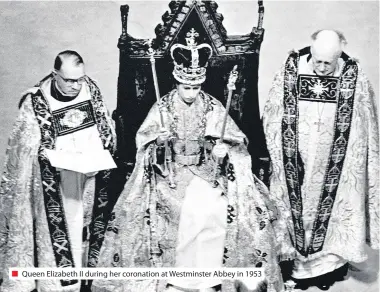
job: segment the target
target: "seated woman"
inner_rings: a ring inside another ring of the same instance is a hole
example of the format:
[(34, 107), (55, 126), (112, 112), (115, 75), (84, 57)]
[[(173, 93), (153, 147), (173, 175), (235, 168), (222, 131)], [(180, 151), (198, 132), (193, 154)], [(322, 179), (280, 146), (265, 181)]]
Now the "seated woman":
[[(197, 46), (194, 39), (194, 33), (190, 33), (186, 46), (177, 44), (172, 47), (171, 51), (175, 66), (173, 74), (178, 83), (175, 89), (161, 99), (159, 103), (154, 104), (136, 136), (137, 152), (135, 168), (115, 206), (113, 218), (110, 222), (101, 251), (98, 267), (170, 267), (211, 268), (216, 269), (226, 267), (263, 267), (266, 275), (265, 281), (238, 281), (214, 279), (183, 279), (164, 280), (156, 279), (134, 280), (94, 280), (92, 291), (148, 292), (175, 291), (282, 291), (282, 283), (276, 258), (274, 234), (264, 199), (268, 195), (265, 185), (252, 175), (250, 157), (247, 150), (247, 139), (228, 115), (223, 143), (219, 141), (225, 109), (219, 101), (201, 90), (201, 84), (205, 81), (207, 61), (211, 57), (212, 49), (207, 43)], [(161, 114), (165, 127), (161, 127)]]

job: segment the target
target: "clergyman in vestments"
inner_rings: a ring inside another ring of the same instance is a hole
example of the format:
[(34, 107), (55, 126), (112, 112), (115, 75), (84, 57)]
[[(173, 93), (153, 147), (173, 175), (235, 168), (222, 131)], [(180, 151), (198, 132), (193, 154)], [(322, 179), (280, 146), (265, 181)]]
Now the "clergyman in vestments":
[[(187, 36), (187, 45), (176, 44), (171, 47), (171, 54), (175, 65), (173, 76), (178, 82), (176, 88), (161, 98), (159, 102), (154, 104), (137, 133), (136, 139), (137, 151), (135, 168), (116, 204), (113, 219), (110, 223), (100, 254), (98, 267), (126, 267), (131, 268), (148, 267), (209, 268), (218, 269), (224, 267), (262, 267), (266, 275), (264, 282), (227, 280), (209, 278), (199, 279), (180, 278), (167, 280), (161, 279), (127, 280), (94, 280), (92, 287), (93, 292), (121, 292), (202, 291), (206, 292), (267, 291), (282, 291), (282, 282), (276, 256), (274, 233), (269, 212), (264, 198), (268, 195), (265, 185), (252, 174), (250, 156), (247, 150), (247, 138), (228, 115), (223, 144), (219, 139), (226, 110), (218, 100), (201, 90), (201, 84), (206, 80), (206, 66), (213, 49), (207, 44), (196, 45), (195, 39), (196, 33), (192, 29)], [(216, 160), (220, 163), (218, 171), (214, 172)], [(163, 117), (164, 127), (161, 126), (160, 113)], [(165, 151), (165, 140), (169, 146)], [(165, 160), (168, 166), (165, 172)]]
[(374, 92), (358, 61), (343, 52), (346, 40), (342, 33), (332, 30), (322, 30), (312, 34), (312, 46), (290, 53), (285, 63), (275, 77), (263, 115), (265, 133), (273, 170), (270, 181), (271, 198), (275, 200), (284, 221), (276, 221), (277, 225), (276, 229), (281, 246), (283, 259), (294, 259), (290, 276), (300, 288), (315, 284), (326, 291), (336, 280), (343, 280), (347, 272), (348, 262), (364, 262), (367, 258), (366, 243), (377, 250), (379, 246), (379, 140), (378, 118), (376, 110)]
[[(56, 58), (53, 72), (24, 94), (20, 103), (19, 115), (10, 135), (0, 187), (0, 260), (2, 276), (1, 292), (79, 292), (81, 284), (80, 280), (61, 280), (57, 279), (41, 280), (25, 279), (19, 280), (9, 279), (8, 271), (9, 267), (42, 267), (75, 268), (96, 266), (97, 259), (109, 212), (107, 204), (108, 200), (110, 171), (106, 166), (113, 163), (115, 140), (114, 127), (97, 84), (85, 74), (85, 66), (82, 58), (77, 52), (68, 50), (60, 53)], [(112, 161), (102, 165), (105, 161), (100, 161), (100, 155)], [(88, 167), (97, 162), (93, 169)]]

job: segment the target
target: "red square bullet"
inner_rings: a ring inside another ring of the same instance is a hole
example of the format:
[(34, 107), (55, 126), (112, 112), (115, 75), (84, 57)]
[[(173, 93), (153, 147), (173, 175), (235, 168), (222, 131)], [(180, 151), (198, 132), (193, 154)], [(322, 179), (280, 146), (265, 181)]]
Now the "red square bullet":
[(18, 271), (12, 271), (12, 277), (18, 277)]

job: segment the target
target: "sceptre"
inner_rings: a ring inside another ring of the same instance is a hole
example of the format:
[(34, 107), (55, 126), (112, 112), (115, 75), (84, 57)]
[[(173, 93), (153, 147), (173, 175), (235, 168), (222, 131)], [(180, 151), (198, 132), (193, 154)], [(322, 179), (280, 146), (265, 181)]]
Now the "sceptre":
[[(150, 59), (154, 84), (155, 92), (157, 101), (159, 108), (160, 108), (160, 94), (158, 85), (156, 69), (155, 64), (155, 60), (154, 56), (155, 52), (153, 48), (152, 47), (152, 39), (149, 40), (149, 41), (145, 43), (149, 46), (148, 50), (148, 54), (150, 57)], [(169, 184), (170, 188), (175, 188), (176, 186), (174, 181), (172, 165), (171, 166), (172, 160), (171, 155), (169, 147), (168, 142), (166, 139), (164, 142), (165, 151), (164, 168), (164, 173), (168, 172)], [(159, 110), (160, 114), (160, 117), (161, 127), (165, 127), (163, 115), (161, 109)]]
[[(233, 91), (237, 89), (235, 85), (238, 75), (237, 69), (237, 65), (235, 65), (230, 73), (228, 82), (227, 86), (228, 90), (228, 96), (227, 100), (225, 113), (222, 126), (220, 138), (219, 143), (223, 143), (224, 142), (224, 138), (227, 121), (228, 116), (230, 107), (231, 104)], [(216, 187), (218, 186), (217, 178), (218, 162), (219, 161), (216, 161), (214, 167), (214, 182), (213, 186)]]

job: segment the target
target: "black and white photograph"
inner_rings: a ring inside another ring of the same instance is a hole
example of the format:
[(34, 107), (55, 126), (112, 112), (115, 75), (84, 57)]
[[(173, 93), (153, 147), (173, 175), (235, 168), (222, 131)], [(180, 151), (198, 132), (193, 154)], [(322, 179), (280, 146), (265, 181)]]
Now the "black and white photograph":
[(4, 1), (0, 0), (0, 292), (359, 292), (379, 292), (379, 210), (380, 204), (379, 167), (379, 1), (233, 1), (175, 0), (141, 1)]

